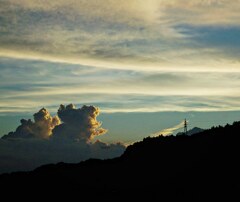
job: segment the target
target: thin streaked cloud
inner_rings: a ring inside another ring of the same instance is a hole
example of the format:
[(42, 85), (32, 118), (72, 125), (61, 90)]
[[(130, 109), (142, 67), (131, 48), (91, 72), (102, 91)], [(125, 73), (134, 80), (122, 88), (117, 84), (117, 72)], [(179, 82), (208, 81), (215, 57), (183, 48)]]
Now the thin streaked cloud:
[(50, 1), (38, 0), (33, 1), (27, 0), (2, 0), (0, 4), (0, 67), (1, 71), (0, 80), (0, 98), (1, 112), (24, 111), (35, 109), (41, 106), (55, 106), (57, 100), (62, 103), (81, 103), (100, 105), (101, 109), (106, 112), (161, 111), (174, 110), (178, 111), (191, 110), (201, 111), (208, 110), (238, 110), (240, 106), (238, 100), (240, 71), (239, 58), (240, 15), (238, 11), (240, 7), (240, 1), (212, 0), (194, 0), (190, 1), (164, 0), (152, 0), (146, 1), (140, 0), (122, 1), (107, 0), (101, 1), (83, 0), (79, 1), (71, 0)]
[[(240, 32), (235, 30), (239, 25), (240, 16), (238, 11), (240, 7), (240, 1), (210, 0), (177, 1), (155, 0), (145, 1), (141, 0), (121, 1), (108, 0), (102, 1), (73, 1), (55, 1), (47, 2), (43, 0), (39, 1), (21, 0), (13, 0), (9, 1), (1, 1), (1, 21), (0, 56), (25, 59), (31, 59), (84, 65), (105, 68), (126, 69), (148, 71), (170, 70), (179, 71), (185, 70), (192, 71), (201, 70), (206, 71), (210, 70), (217, 71), (239, 71), (238, 55), (233, 53), (229, 54), (229, 32), (233, 33), (230, 38), (235, 38), (235, 42), (239, 42), (238, 36)], [(212, 43), (219, 35), (222, 35), (221, 45)], [(238, 46), (234, 46), (239, 50)]]

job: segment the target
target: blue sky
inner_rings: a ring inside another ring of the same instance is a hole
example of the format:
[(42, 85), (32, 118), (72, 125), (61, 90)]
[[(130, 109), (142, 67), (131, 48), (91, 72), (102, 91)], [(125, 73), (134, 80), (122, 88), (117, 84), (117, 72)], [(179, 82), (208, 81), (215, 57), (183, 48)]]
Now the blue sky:
[[(102, 113), (99, 117), (110, 132), (101, 138), (105, 140), (118, 140), (131, 141), (141, 139), (144, 135), (176, 125), (186, 117), (191, 119), (191, 113), (201, 113), (195, 124), (203, 127), (235, 120), (240, 109), (240, 66), (239, 62), (240, 42), (239, 36), (240, 32), (240, 1), (214, 0), (148, 0), (115, 1), (111, 0), (96, 1), (54, 0), (50, 1), (38, 0), (1, 0), (0, 5), (0, 120), (5, 125), (0, 128), (0, 135), (14, 129), (17, 125), (19, 116), (29, 117), (43, 106), (49, 109), (51, 113), (56, 114), (59, 104), (75, 103), (78, 107), (84, 104), (98, 106)], [(201, 120), (210, 119), (208, 123), (200, 125)], [(9, 117), (13, 118), (5, 124)], [(140, 116), (147, 117), (141, 120)], [(216, 117), (222, 116), (221, 120)]]

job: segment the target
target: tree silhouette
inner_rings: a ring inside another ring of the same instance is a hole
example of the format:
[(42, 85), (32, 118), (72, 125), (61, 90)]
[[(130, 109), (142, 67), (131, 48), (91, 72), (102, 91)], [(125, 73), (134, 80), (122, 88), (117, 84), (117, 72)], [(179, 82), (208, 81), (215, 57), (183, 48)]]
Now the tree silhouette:
[(31, 172), (7, 174), (0, 176), (0, 187), (3, 193), (20, 191), (21, 193), (27, 190), (35, 193), (42, 189), (42, 184), (44, 184), (44, 194), (49, 194), (57, 196), (67, 195), (77, 193), (80, 198), (112, 200), (141, 199), (150, 200), (154, 199), (161, 200), (166, 200), (166, 199), (199, 201), (212, 200), (226, 200), (230, 201), (239, 197), (240, 184), (239, 167), (239, 146), (240, 122), (235, 122), (231, 125), (228, 124), (224, 127), (220, 126), (212, 128), (191, 136), (182, 135), (176, 136), (161, 136), (152, 138), (148, 137), (143, 140), (132, 145), (128, 146), (124, 154), (117, 158), (104, 160), (92, 159), (76, 164), (69, 164), (61, 163), (54, 165), (45, 165)]

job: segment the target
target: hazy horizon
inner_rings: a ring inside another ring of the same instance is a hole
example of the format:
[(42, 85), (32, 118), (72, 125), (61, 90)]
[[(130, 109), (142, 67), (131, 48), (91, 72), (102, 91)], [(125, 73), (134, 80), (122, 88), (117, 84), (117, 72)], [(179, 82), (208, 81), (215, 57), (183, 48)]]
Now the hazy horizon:
[[(233, 123), (235, 121), (239, 121), (240, 111), (227, 111), (205, 112), (196, 112), (192, 111), (188, 112), (173, 112), (134, 112), (130, 113), (125, 112), (123, 113), (119, 112), (113, 113), (100, 113), (98, 119), (102, 124), (108, 131), (105, 135), (96, 138), (108, 143), (118, 142), (129, 143), (142, 140), (145, 137), (150, 136), (155, 133), (174, 126), (182, 122), (186, 118), (188, 121), (188, 128), (199, 127), (203, 129), (207, 129), (215, 126), (229, 124)], [(11, 114), (0, 116), (0, 122), (4, 124), (2, 126), (0, 129), (0, 137), (7, 134), (12, 131), (14, 131), (20, 124), (20, 119), (33, 119), (33, 114), (41, 108), (32, 113), (30, 112), (27, 114), (22, 113), (18, 114)], [(175, 134), (183, 131), (183, 123), (181, 129), (173, 130), (172, 133)], [(54, 114), (52, 111), (51, 115), (56, 116), (57, 107)]]

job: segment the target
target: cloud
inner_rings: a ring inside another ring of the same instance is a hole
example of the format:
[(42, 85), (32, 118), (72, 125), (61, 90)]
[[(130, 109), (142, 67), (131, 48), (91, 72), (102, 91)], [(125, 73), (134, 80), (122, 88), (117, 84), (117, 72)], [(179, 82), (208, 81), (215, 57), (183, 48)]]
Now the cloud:
[[(81, 14), (80, 16), (89, 20), (99, 19), (108, 21), (119, 22), (132, 23), (135, 21), (141, 20), (149, 21), (155, 19), (156, 15), (155, 10), (156, 12), (156, 5), (158, 4), (158, 0), (150, 0), (146, 2), (142, 0), (131, 0), (129, 3), (123, 0), (119, 0), (117, 3), (115, 0), (102, 0), (104, 1), (84, 0), (79, 1), (71, 0), (68, 1), (64, 0), (53, 0), (50, 2), (43, 1), (21, 0), (17, 1), (11, 0), (7, 3), (12, 5), (14, 9), (23, 8), (26, 10), (41, 11), (52, 13), (59, 11), (63, 15), (67, 15), (67, 18), (73, 20), (76, 14)], [(91, 12), (94, 10), (96, 12)]]
[(240, 8), (240, 0), (233, 1), (223, 0), (190, 0), (192, 1), (184, 0), (180, 1), (176, 0), (166, 1), (163, 0), (162, 12), (164, 12), (163, 18), (169, 22), (169, 23), (176, 24), (178, 23), (196, 25), (210, 25), (214, 26), (219, 25), (239, 25), (239, 12), (236, 11)]
[[(213, 110), (239, 109), (239, 103), (231, 103), (229, 97), (237, 97), (239, 86), (239, 40), (239, 1), (213, 0), (182, 0), (154, 0), (150, 1), (138, 0), (130, 0), (132, 2), (108, 0), (97, 1), (53, 0), (51, 2), (26, 0), (11, 0), (7, 1), (0, 1), (0, 55), (9, 57), (8, 59), (0, 57), (1, 72), (0, 79), (1, 108), (0, 112), (4, 113), (20, 111), (22, 112), (31, 111), (43, 105), (51, 109), (55, 107), (55, 99), (61, 103), (78, 102), (79, 97), (84, 104), (99, 103), (103, 112), (114, 112), (174, 110)], [(179, 96), (175, 102), (170, 98), (169, 102), (159, 103), (147, 100), (153, 96), (157, 97), (170, 96)], [(182, 106), (182, 96), (189, 96), (191, 101), (186, 101), (189, 106)], [(226, 102), (219, 105), (219, 97)], [(215, 96), (206, 101), (205, 96)], [(198, 101), (193, 96), (202, 96)], [(207, 108), (201, 107), (202, 102)], [(103, 104), (109, 102), (109, 107)]]
[(66, 106), (60, 105), (58, 112), (58, 116), (52, 117), (48, 111), (44, 108), (43, 108), (34, 114), (34, 121), (22, 119), (21, 124), (16, 130), (15, 132), (11, 132), (0, 140), (0, 173), (5, 172), (9, 172), (23, 170), (31, 170), (43, 164), (62, 162), (76, 163), (89, 158), (112, 158), (121, 155), (126, 147), (120, 143), (105, 143), (98, 140), (94, 142), (93, 137), (106, 133), (106, 130), (100, 127), (102, 124), (95, 119), (99, 114), (99, 108), (92, 106), (84, 106), (78, 109), (72, 104)]
[(61, 138), (64, 137), (81, 140), (88, 141), (92, 140), (95, 136), (101, 135), (106, 133), (108, 131), (105, 129), (100, 127), (101, 123), (100, 122), (96, 120), (96, 118), (99, 114), (100, 113), (98, 108), (93, 106), (88, 106), (84, 105), (81, 109), (76, 109), (74, 105), (70, 104), (65, 107), (64, 105), (60, 105), (60, 107), (58, 111), (58, 115), (63, 122), (62, 124), (54, 128), (53, 133), (53, 137)]
[[(196, 33), (184, 32), (184, 26), (187, 25), (191, 27), (212, 26), (219, 27), (218, 33), (230, 26), (239, 26), (239, 17), (240, 1), (230, 1), (221, 0), (203, 1), (197, 0), (189, 1), (185, 0), (181, 1), (175, 0), (168, 1), (162, 0), (132, 0), (128, 2), (121, 0), (117, 2), (113, 0), (96, 1), (54, 0), (50, 3), (45, 1), (39, 1), (21, 0), (19, 1), (11, 0), (9, 1), (1, 1), (0, 6), (1, 37), (0, 42), (1, 46), (0, 51), (0, 56), (6, 57), (31, 59), (73, 64), (78, 64), (111, 69), (128, 69), (146, 71), (154, 71), (170, 69), (179, 69), (179, 67), (186, 69), (212, 69), (217, 70), (221, 67), (232, 66), (232, 59), (223, 46), (221, 48), (199, 43), (199, 37), (195, 37)], [(234, 54), (234, 60), (238, 62), (238, 56)], [(219, 63), (218, 57), (222, 56), (222, 61)]]
[[(112, 0), (100, 1), (53, 1), (47, 4), (43, 1), (29, 1), (24, 0), (20, 1), (11, 1), (2, 3), (2, 11), (1, 18), (4, 23), (4, 33), (9, 33), (1, 37), (0, 43), (1, 45), (0, 55), (14, 57), (38, 59), (75, 63), (96, 66), (102, 66), (113, 67), (117, 58), (125, 60), (130, 60), (139, 58), (137, 53), (126, 48), (128, 52), (124, 51), (125, 41), (133, 41), (149, 37), (156, 37), (142, 27), (149, 27), (147, 21), (155, 7), (152, 5), (154, 1), (150, 0), (148, 3), (140, 4), (144, 1), (132, 1), (127, 3), (121, 0), (117, 2)], [(21, 49), (21, 53), (19, 53), (18, 49)], [(18, 16), (14, 15), (18, 12)]]
[(172, 135), (174, 131), (178, 130), (184, 127), (184, 121), (182, 121), (182, 122), (172, 127), (164, 129), (155, 133), (150, 136), (155, 137), (156, 137), (160, 135), (166, 136), (171, 135)]
[[(159, 21), (172, 22), (195, 23), (207, 24), (228, 23), (240, 24), (236, 17), (239, 17), (239, 13), (237, 12), (240, 6), (240, 0), (233, 1), (223, 0), (190, 0), (192, 1), (184, 0), (181, 1), (177, 0), (151, 0), (147, 1), (141, 0), (132, 0), (129, 2), (122, 0), (117, 1), (117, 4), (115, 0), (102, 0), (104, 1), (84, 0), (79, 1), (71, 0), (68, 1), (64, 0), (52, 0), (52, 2), (27, 0), (10, 0), (7, 2), (2, 2), (3, 9), (7, 9), (9, 4), (15, 9), (23, 8), (24, 10), (43, 11), (51, 13), (58, 11), (63, 15), (68, 15), (68, 19), (74, 19), (74, 17), (77, 13), (81, 13), (83, 17), (92, 20), (96, 18), (107, 21), (130, 23), (128, 24), (140, 22), (155, 23)], [(223, 13), (225, 17), (223, 19), (220, 13)], [(96, 12), (92, 12), (93, 9)]]
[[(200, 70), (197, 72), (165, 71), (154, 72), (144, 72), (125, 70), (110, 70), (94, 68), (84, 66), (33, 61), (4, 59), (0, 63), (1, 74), (0, 77), (0, 92), (1, 96), (0, 103), (0, 109), (1, 115), (11, 113), (27, 112), (29, 113), (43, 106), (47, 107), (51, 113), (55, 113), (57, 107), (56, 102), (57, 99), (60, 103), (68, 103), (72, 102), (87, 105), (92, 104), (100, 107), (102, 112), (131, 112), (135, 111), (139, 112), (168, 111), (184, 111), (237, 110), (239, 109), (239, 91), (240, 85), (239, 81), (240, 75), (239, 71), (233, 72), (228, 68), (224, 71), (213, 72)], [(81, 99), (81, 103), (77, 102)]]
[(52, 131), (56, 126), (60, 124), (60, 120), (57, 116), (53, 117), (50, 114), (45, 108), (43, 108), (33, 115), (34, 117), (34, 123), (33, 121), (29, 119), (30, 120), (21, 119), (21, 125), (17, 128), (15, 132), (11, 132), (7, 135), (6, 135), (2, 138), (49, 138), (52, 133)]

